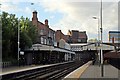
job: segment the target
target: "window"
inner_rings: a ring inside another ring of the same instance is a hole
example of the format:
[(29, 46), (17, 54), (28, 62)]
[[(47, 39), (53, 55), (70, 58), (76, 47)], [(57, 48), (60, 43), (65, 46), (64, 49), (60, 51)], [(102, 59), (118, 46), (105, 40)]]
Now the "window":
[(47, 36), (51, 37), (51, 32), (49, 30), (49, 35)]
[(44, 42), (44, 40), (42, 36), (41, 38), (41, 44), (45, 43)]
[(40, 35), (43, 35), (44, 34), (44, 30), (42, 28), (40, 31)]
[(46, 38), (44, 43), (47, 44), (47, 41)]
[(55, 40), (55, 33), (53, 33), (53, 40)]
[(81, 42), (81, 39), (78, 39), (78, 42)]

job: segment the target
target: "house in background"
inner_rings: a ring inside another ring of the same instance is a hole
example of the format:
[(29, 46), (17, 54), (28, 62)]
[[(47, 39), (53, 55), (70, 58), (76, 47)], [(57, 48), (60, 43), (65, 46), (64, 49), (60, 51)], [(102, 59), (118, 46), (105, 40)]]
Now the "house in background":
[(66, 42), (71, 44), (72, 43), (87, 43), (87, 38), (88, 40), (87, 36), (86, 31), (80, 32), (77, 30), (73, 30), (71, 31), (69, 30), (67, 35), (64, 35), (61, 30), (57, 30), (55, 33), (56, 42), (58, 43), (60, 39), (64, 39)]
[(109, 42), (112, 43), (120, 43), (120, 31), (109, 31)]
[(35, 10), (33, 13), (32, 21), (33, 25), (35, 25), (36, 26), (38, 31), (37, 42), (36, 43), (44, 44), (48, 45), (52, 45), (53, 47), (55, 40), (55, 31), (50, 28), (49, 27), (47, 18), (44, 23), (43, 23), (39, 21), (38, 22), (37, 13)]
[(70, 42), (68, 43), (87, 43), (87, 38), (88, 40), (87, 36), (86, 31), (83, 31), (81, 32), (77, 30), (73, 30), (70, 32), (71, 34), (68, 41)]

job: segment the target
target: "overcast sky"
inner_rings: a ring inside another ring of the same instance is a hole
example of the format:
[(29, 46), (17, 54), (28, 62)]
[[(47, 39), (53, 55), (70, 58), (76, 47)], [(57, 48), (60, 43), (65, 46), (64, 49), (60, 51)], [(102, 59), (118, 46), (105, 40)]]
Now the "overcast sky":
[[(1, 11), (5, 11), (11, 13), (16, 14), (17, 18), (18, 17), (22, 16), (30, 18), (31, 21), (32, 16), (32, 12), (33, 10), (37, 10), (38, 14), (38, 20), (44, 23), (44, 20), (47, 19), (49, 20), (49, 24), (52, 29), (55, 30), (63, 30), (61, 31), (66, 35), (68, 30), (73, 30), (86, 31), (89, 39), (97, 38), (98, 32), (98, 20), (91, 17), (96, 16), (100, 21), (100, 0), (68, 0), (60, 0), (62, 1), (54, 0), (42, 0), (34, 2), (33, 0), (28, 1), (22, 0), (17, 1), (13, 0), (12, 1), (8, 0), (5, 0), (1, 2)], [(108, 42), (108, 32), (113, 30), (116, 31), (118, 30), (118, 0), (103, 0), (103, 40)], [(34, 5), (31, 5), (31, 3), (34, 3)], [(99, 26), (100, 28), (100, 25)]]

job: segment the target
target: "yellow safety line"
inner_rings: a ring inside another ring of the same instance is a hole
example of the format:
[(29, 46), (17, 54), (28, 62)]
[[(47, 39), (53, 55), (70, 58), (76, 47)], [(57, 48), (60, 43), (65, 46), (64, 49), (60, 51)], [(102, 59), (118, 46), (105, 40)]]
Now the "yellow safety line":
[(90, 65), (92, 62), (93, 61), (89, 62), (87, 62), (89, 63), (85, 65), (87, 66), (83, 66), (83, 68), (81, 70), (79, 77), (80, 79), (81, 76)]
[(92, 62), (93, 61), (90, 61), (87, 63), (75, 70), (66, 77), (67, 78), (80, 78), (80, 77), (82, 74), (89, 66)]

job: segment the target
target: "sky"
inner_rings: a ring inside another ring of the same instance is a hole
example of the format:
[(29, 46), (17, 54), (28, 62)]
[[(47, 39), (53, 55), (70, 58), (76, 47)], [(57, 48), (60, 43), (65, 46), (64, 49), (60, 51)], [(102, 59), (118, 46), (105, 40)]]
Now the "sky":
[[(31, 21), (32, 17), (32, 13), (35, 9), (38, 13), (38, 19), (39, 21), (44, 23), (44, 20), (47, 19), (48, 19), (50, 28), (51, 28), (54, 30), (60, 30), (65, 34), (67, 34), (68, 30), (73, 30), (86, 31), (87, 35), (88, 35), (88, 39), (93, 39), (98, 38), (98, 25), (100, 29), (100, 0), (58, 0), (60, 1), (56, 0), (28, 0), (30, 1), (26, 0), (2, 0), (0, 1), (1, 3), (0, 9), (1, 13), (3, 11), (7, 12), (11, 14), (15, 14), (19, 19), (21, 16), (28, 17)], [(103, 15), (103, 26), (102, 24), (103, 32), (103, 40), (104, 42), (108, 42), (108, 32), (111, 31), (118, 31), (118, 0), (101, 0), (103, 1), (102, 5)], [(94, 17), (97, 17), (97, 19), (92, 18)], [(31, 3), (34, 3), (32, 6)]]

